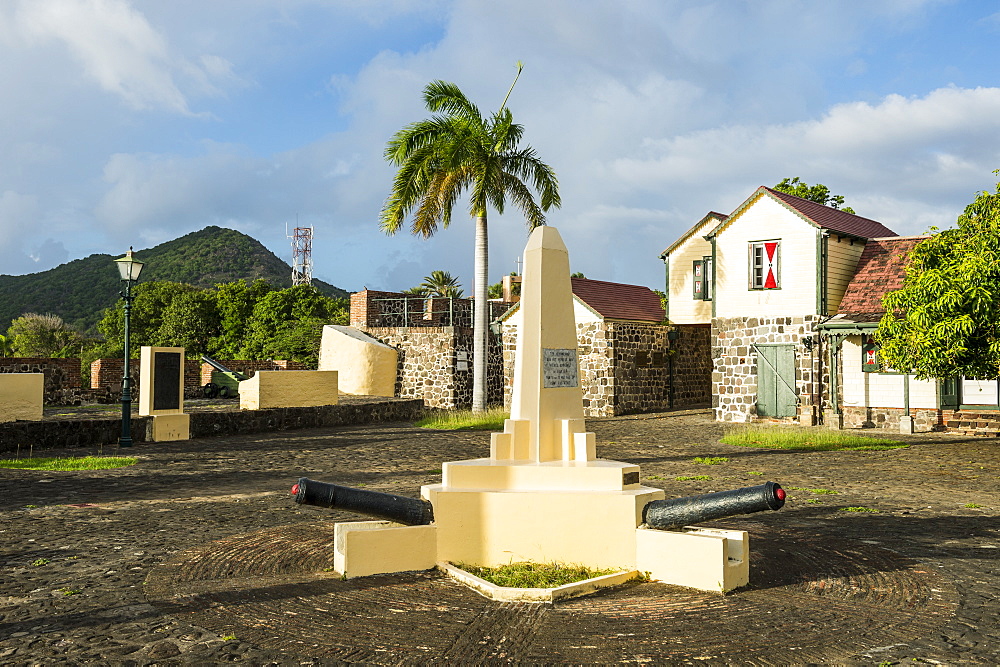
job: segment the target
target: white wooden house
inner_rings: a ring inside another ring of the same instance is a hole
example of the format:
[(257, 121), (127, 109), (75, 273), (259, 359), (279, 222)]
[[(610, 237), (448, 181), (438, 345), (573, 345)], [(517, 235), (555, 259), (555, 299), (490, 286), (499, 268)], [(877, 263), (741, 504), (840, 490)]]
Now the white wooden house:
[[(761, 418), (793, 420), (811, 424), (818, 421), (830, 370), (821, 338), (815, 334), (817, 324), (836, 314), (868, 239), (895, 235), (881, 223), (762, 186), (728, 216), (711, 212), (662, 254), (668, 276), (668, 320), (678, 324), (711, 322), (714, 369), (712, 374), (713, 406), (717, 420), (743, 422)], [(700, 290), (695, 289), (699, 275), (709, 283)]]

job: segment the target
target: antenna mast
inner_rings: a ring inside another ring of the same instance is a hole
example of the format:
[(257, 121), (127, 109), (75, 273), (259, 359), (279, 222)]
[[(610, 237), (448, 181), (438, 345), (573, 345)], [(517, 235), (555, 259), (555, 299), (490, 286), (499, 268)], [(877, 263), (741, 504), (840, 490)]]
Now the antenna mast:
[(288, 236), (292, 241), (293, 258), (292, 267), (292, 285), (311, 285), (312, 277), (312, 250), (313, 228), (309, 227), (294, 227), (292, 236)]

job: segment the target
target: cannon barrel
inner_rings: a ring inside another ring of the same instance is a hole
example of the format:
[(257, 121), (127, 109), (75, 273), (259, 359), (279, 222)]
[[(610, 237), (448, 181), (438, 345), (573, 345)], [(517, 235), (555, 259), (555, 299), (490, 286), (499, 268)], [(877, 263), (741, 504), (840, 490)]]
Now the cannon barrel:
[(779, 510), (785, 503), (785, 492), (778, 484), (770, 481), (762, 485), (694, 496), (653, 501), (647, 504), (643, 510), (643, 520), (648, 527), (666, 530), (675, 529), (698, 522), (767, 510)]
[(245, 374), (231, 370), (216, 360), (206, 355), (202, 355), (201, 358), (203, 362), (207, 363), (221, 373), (227, 373), (232, 375), (235, 379), (240, 381), (248, 379)]
[(391, 494), (354, 488), (312, 480), (302, 477), (291, 489), (297, 503), (356, 512), (408, 525), (421, 525), (430, 524), (433, 520), (433, 506), (428, 501)]

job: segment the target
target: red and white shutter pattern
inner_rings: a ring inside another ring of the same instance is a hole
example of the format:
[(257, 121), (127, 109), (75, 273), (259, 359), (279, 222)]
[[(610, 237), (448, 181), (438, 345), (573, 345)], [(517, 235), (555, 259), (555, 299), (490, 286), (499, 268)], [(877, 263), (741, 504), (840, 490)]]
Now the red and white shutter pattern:
[(778, 242), (766, 242), (763, 244), (765, 249), (764, 266), (765, 281), (764, 279), (764, 289), (774, 289), (778, 287), (777, 274), (778, 267), (777, 266), (778, 254), (777, 250), (778, 246)]

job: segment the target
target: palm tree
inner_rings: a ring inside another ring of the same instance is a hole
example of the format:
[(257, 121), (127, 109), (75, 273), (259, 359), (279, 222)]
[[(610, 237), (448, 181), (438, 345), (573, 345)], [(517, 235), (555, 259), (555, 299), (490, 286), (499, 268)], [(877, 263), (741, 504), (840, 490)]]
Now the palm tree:
[[(465, 190), (469, 190), (469, 214), (475, 221), (473, 355), (473, 412), (485, 411), (488, 262), (487, 217), (488, 206), (503, 214), (507, 198), (524, 213), (529, 229), (545, 223), (544, 211), (561, 205), (555, 173), (530, 147), (519, 147), (524, 127), (513, 122), (512, 114), (505, 104), (524, 65), (518, 62), (518, 73), (499, 110), (486, 119), (455, 84), (438, 80), (427, 84), (423, 94), (426, 108), (436, 115), (403, 127), (389, 140), (384, 153), (386, 160), (399, 168), (380, 218), (380, 226), (388, 235), (398, 231), (410, 211), (415, 210), (411, 225), (412, 233), (426, 238), (450, 224), (453, 206)], [(537, 204), (526, 179), (540, 196)]]
[(458, 283), (458, 279), (445, 271), (436, 270), (432, 271), (430, 275), (425, 277), (423, 282), (419, 287), (424, 295), (429, 296), (451, 298), (462, 298), (463, 292)]

